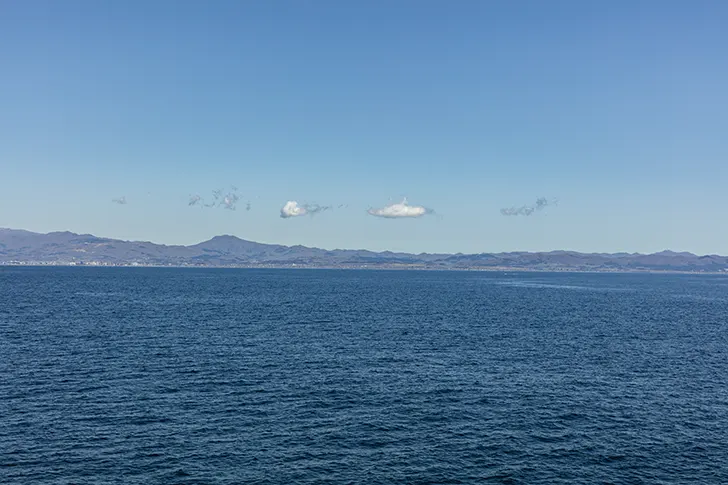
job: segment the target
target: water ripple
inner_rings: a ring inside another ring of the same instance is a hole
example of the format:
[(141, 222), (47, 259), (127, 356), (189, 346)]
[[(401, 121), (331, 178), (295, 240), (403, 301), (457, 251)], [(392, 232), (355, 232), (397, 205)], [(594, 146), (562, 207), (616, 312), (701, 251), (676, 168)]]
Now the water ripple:
[(506, 277), (484, 273), (408, 272), (21, 268), (0, 276), (0, 483), (187, 484), (509, 483), (516, 484), (617, 483), (728, 483), (728, 386), (728, 288), (725, 278), (669, 275), (520, 274)]

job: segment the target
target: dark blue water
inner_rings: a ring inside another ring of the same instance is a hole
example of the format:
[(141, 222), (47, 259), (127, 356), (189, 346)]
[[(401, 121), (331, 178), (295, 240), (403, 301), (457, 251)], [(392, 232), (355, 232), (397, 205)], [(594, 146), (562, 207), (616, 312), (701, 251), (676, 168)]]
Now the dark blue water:
[(355, 271), (0, 268), (0, 484), (17, 484), (464, 483), (557, 484), (561, 483), (728, 484), (728, 276), (527, 274)]

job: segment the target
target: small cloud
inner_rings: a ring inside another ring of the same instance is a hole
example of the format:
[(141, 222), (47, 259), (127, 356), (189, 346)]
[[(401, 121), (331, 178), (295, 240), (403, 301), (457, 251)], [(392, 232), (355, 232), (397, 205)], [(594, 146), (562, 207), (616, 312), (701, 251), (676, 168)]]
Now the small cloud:
[(401, 201), (403, 202), (390, 204), (381, 208), (370, 208), (367, 212), (371, 215), (384, 218), (415, 218), (434, 213), (434, 210), (427, 208), (423, 206), (411, 205), (408, 204), (406, 198)]
[(323, 206), (316, 204), (304, 204), (304, 208), (307, 212), (307, 213), (311, 215), (331, 209), (331, 207), (329, 206)]
[(313, 215), (331, 208), (328, 206), (323, 206), (316, 204), (306, 204), (300, 205), (295, 201), (288, 201), (280, 211), (280, 218), (286, 218), (297, 217), (307, 215)]
[(236, 210), (236, 205), (239, 199), (238, 195), (234, 193), (230, 193), (225, 195), (220, 203), (225, 209), (232, 210)]
[(500, 211), (502, 215), (507, 216), (529, 216), (535, 212), (543, 209), (548, 206), (557, 204), (557, 200), (549, 200), (543, 197), (537, 199), (535, 205), (527, 205), (519, 207), (502, 208)]
[(127, 204), (126, 197), (124, 196), (121, 197), (112, 199), (112, 202), (116, 204), (123, 205)]
[(516, 216), (520, 215), (529, 216), (534, 212), (535, 208), (528, 206), (523, 206), (521, 207), (502, 208), (500, 211), (502, 215), (507, 216)]
[(306, 214), (306, 210), (302, 207), (300, 207), (296, 201), (287, 201), (285, 205), (281, 208), (280, 213), (280, 218), (286, 218), (302, 216)]
[(246, 211), (250, 211), (251, 209), (251, 204), (252, 203), (248, 202), (247, 201), (245, 209)]
[(206, 202), (200, 195), (191, 195), (188, 204), (190, 206), (198, 205), (198, 206), (207, 208), (222, 207), (229, 210), (236, 210), (236, 206), (240, 198), (237, 192), (237, 187), (231, 186), (232, 191), (225, 194), (222, 189), (214, 190), (212, 192), (212, 201)]

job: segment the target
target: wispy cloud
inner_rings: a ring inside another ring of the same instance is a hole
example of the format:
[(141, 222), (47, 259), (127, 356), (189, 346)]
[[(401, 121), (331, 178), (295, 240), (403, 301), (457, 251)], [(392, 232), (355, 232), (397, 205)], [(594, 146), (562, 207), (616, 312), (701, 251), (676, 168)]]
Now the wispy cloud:
[(323, 206), (316, 204), (304, 204), (300, 205), (295, 201), (289, 201), (280, 209), (280, 218), (286, 218), (297, 217), (307, 215), (313, 215), (320, 212), (325, 211), (330, 209), (330, 206)]
[(408, 204), (405, 197), (402, 202), (389, 204), (381, 208), (370, 208), (367, 212), (371, 215), (384, 218), (415, 218), (434, 213), (434, 210), (421, 206)]
[(220, 205), (229, 210), (236, 210), (236, 205), (240, 197), (235, 193), (229, 193), (222, 198)]
[(539, 211), (543, 209), (548, 206), (557, 204), (557, 200), (549, 200), (543, 197), (537, 199), (534, 205), (526, 205), (518, 207), (502, 208), (500, 211), (502, 215), (507, 216), (529, 216), (535, 212)]
[(112, 199), (112, 202), (116, 204), (123, 205), (127, 204), (127, 201), (125, 196), (123, 196), (121, 197)]
[[(235, 210), (240, 197), (237, 191), (237, 187), (233, 185), (228, 193), (225, 193), (223, 189), (212, 190), (212, 201), (206, 202), (201, 196), (196, 194), (190, 196), (188, 204), (190, 206), (197, 206), (209, 208), (220, 207), (230, 210)], [(249, 206), (246, 206), (246, 210), (249, 210)]]

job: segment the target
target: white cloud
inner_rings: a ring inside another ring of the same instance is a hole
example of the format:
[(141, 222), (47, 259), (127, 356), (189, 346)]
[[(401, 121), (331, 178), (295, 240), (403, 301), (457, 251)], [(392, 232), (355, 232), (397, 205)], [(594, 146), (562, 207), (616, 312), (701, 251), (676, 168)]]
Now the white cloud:
[(307, 212), (305, 208), (298, 205), (297, 201), (288, 201), (283, 207), (280, 211), (280, 218), (287, 218), (301, 216), (305, 215)]
[(411, 205), (408, 204), (406, 198), (401, 203), (393, 203), (381, 208), (372, 208), (368, 210), (369, 214), (377, 217), (388, 218), (417, 218), (434, 212), (434, 211), (423, 206)]
[(119, 198), (112, 199), (112, 202), (116, 204), (123, 205), (127, 204), (126, 198), (127, 197), (123, 196)]
[(300, 205), (295, 201), (288, 201), (280, 211), (280, 218), (288, 218), (315, 214), (330, 209), (330, 206), (321, 206), (317, 204), (306, 204)]

